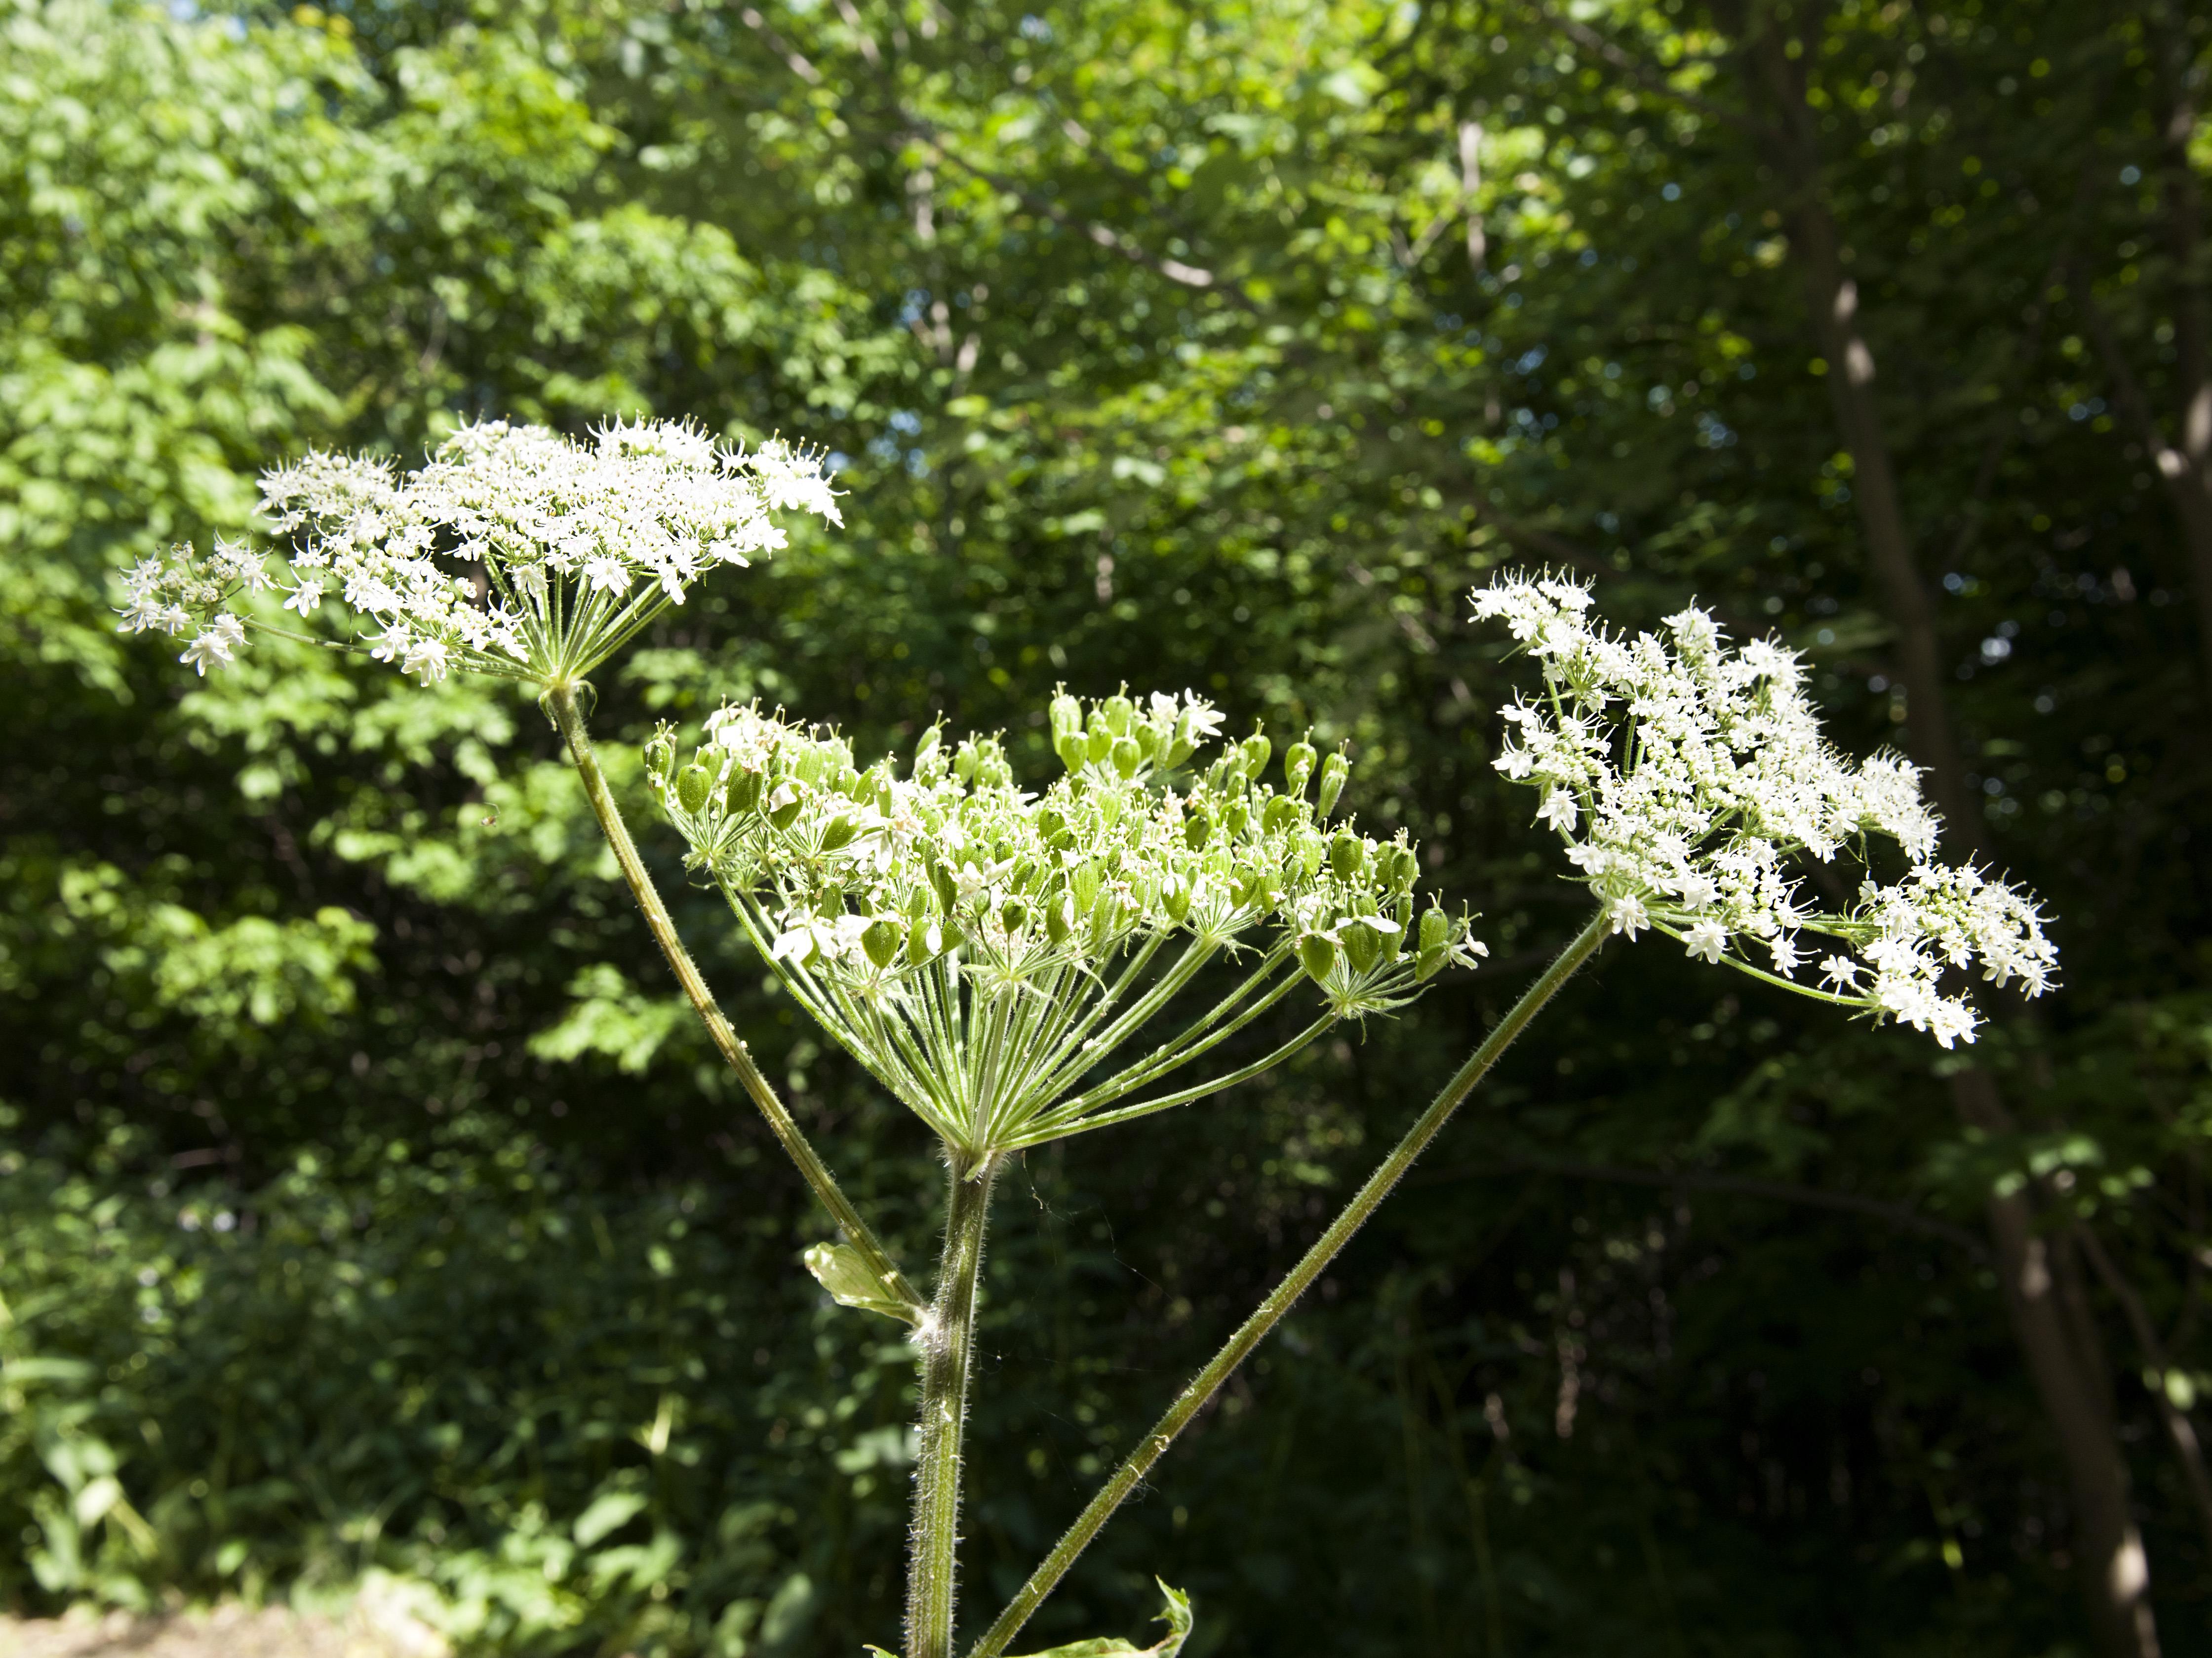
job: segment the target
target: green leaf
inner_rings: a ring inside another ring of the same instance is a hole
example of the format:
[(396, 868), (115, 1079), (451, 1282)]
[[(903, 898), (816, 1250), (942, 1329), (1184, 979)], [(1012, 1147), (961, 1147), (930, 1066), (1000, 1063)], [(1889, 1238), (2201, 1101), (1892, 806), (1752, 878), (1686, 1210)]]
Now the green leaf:
[(918, 1303), (904, 1300), (880, 1279), (860, 1253), (848, 1245), (823, 1243), (810, 1247), (802, 1257), (808, 1270), (839, 1304), (882, 1314), (918, 1326), (926, 1310)]
[(1026, 1658), (1114, 1658), (1117, 1655), (1127, 1655), (1131, 1658), (1176, 1658), (1192, 1631), (1193, 1618), (1188, 1595), (1156, 1579), (1165, 1600), (1165, 1609), (1159, 1620), (1168, 1624), (1170, 1632), (1155, 1645), (1141, 1649), (1120, 1637), (1095, 1637), (1030, 1655)]
[(648, 1503), (645, 1496), (636, 1492), (618, 1490), (604, 1493), (592, 1501), (574, 1523), (573, 1535), (580, 1545), (588, 1549), (635, 1516)]

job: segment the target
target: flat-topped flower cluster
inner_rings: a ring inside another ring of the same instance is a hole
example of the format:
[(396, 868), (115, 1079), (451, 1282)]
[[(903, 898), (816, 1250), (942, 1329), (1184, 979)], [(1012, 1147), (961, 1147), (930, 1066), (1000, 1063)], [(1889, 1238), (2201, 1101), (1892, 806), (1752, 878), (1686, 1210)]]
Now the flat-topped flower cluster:
[[(1477, 618), (1501, 620), (1544, 673), (1543, 694), (1504, 710), (1510, 735), (1494, 765), (1505, 777), (1540, 790), (1538, 816), (1567, 843), (1567, 856), (1627, 936), (1648, 927), (1680, 939), (1690, 954), (1929, 1032), (1944, 1048), (1973, 1038), (1979, 1015), (1945, 975), (1980, 963), (1989, 981), (2039, 996), (2053, 983), (2057, 955), (2034, 900), (2003, 881), (1936, 861), (1939, 820), (1921, 798), (1916, 769), (1893, 754), (1853, 762), (1823, 740), (1796, 655), (1769, 642), (1729, 649), (1711, 617), (1693, 607), (1666, 619), (1662, 635), (1615, 636), (1590, 619), (1588, 588), (1568, 581), (1510, 576), (1472, 594)], [(1861, 868), (1856, 901), (1839, 913), (1814, 908), (1793, 866), (1804, 858), (1828, 863), (1847, 856)], [(1869, 867), (1878, 839), (1895, 844), (1905, 873), (1885, 884)], [(1796, 977), (1817, 958), (1817, 985)]]
[(643, 422), (606, 425), (586, 447), (545, 429), (495, 422), (463, 426), (447, 438), (422, 468), (400, 475), (387, 459), (318, 453), (264, 476), (264, 507), (276, 534), (293, 539), (292, 556), (275, 570), (253, 546), (218, 539), (209, 555), (182, 546), (126, 573), (123, 631), (193, 632), (182, 659), (200, 669), (232, 660), (254, 619), (243, 601), (264, 589), (286, 594), (285, 607), (311, 619), (333, 600), (376, 625), (371, 653), (429, 684), (455, 668), (547, 685), (586, 675), (716, 565), (741, 565), (787, 543), (773, 514), (792, 509), (842, 521), (817, 458), (776, 441), (740, 454), (689, 425)]
[[(1439, 908), (1415, 919), (1416, 852), (1402, 836), (1386, 843), (1328, 822), (1350, 767), (1300, 741), (1285, 753), (1281, 788), (1262, 782), (1273, 745), (1256, 734), (1192, 771), (1221, 720), (1202, 698), (1115, 696), (1087, 704), (1062, 692), (1048, 712), (1064, 775), (1040, 793), (1020, 789), (999, 739), (972, 736), (949, 748), (934, 728), (923, 735), (903, 776), (890, 758), (861, 769), (844, 738), (801, 728), (753, 707), (726, 708), (708, 720), (706, 743), (679, 767), (671, 732), (648, 747), (648, 769), (673, 820), (795, 997), (947, 1142), (975, 1154), (1026, 1145), (1200, 1098), (1286, 1058), (1336, 1021), (1396, 1008), (1450, 961), (1472, 965), (1484, 949)], [(1319, 1019), (1262, 1059), (1192, 1088), (1124, 1106), (1116, 1102), (1224, 1043), (1304, 982), (1318, 986), (1325, 1003)], [(1249, 957), (1242, 984), (1176, 1037), (1087, 1088), (1081, 1087), (1221, 954)]]

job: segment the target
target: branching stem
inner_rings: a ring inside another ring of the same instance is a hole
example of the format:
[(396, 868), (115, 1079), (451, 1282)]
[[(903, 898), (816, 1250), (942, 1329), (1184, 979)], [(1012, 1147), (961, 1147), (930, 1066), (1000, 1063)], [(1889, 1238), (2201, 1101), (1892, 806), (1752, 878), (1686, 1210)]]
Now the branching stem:
[(849, 1241), (893, 1296), (918, 1306), (920, 1298), (874, 1233), (859, 1214), (774, 1090), (720, 1009), (684, 945), (620, 814), (590, 741), (573, 680), (550, 687), (541, 700), (571, 751), (595, 818), (657, 942), (713, 1043), (768, 1122), (773, 1133)]
[(998, 1658), (1083, 1551), (1169, 1446), (1332, 1261), (1444, 1125), (1464, 1099), (1543, 1007), (1606, 941), (1608, 921), (1601, 908), (1481, 1043), (1306, 1254), (1183, 1391), (1084, 1510), (969, 1655), (969, 1658)]

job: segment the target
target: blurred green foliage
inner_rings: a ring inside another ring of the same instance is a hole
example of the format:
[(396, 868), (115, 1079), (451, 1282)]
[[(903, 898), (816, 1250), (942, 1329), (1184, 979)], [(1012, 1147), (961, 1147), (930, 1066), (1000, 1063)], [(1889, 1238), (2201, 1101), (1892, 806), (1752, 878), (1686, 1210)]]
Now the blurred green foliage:
[[(781, 430), (840, 454), (848, 527), (700, 594), (601, 687), (598, 724), (665, 887), (683, 887), (619, 741), (725, 695), (836, 719), (870, 752), (943, 714), (1048, 767), (1038, 692), (1191, 686), (1281, 731), (1358, 747), (1363, 798), (1433, 848), (1435, 881), (1484, 911), (1496, 958), (1413, 1017), (1313, 1056), (1263, 1090), (1033, 1158), (1007, 1181), (987, 1304), (970, 1502), (969, 1612), (1012, 1587), (1212, 1343), (1288, 1260), (1575, 914), (1487, 762), (1509, 692), (1494, 647), (1462, 626), (1459, 595), (1502, 561), (1565, 564), (1633, 623), (1695, 594), (1809, 652), (1840, 736), (1886, 740), (1904, 716), (1891, 625), (1860, 550), (1851, 468), (1725, 15), (1686, 1), (1592, 9), (1601, 35), (1525, 3), (643, 4), (627, 0), (152, 10), (101, 0), (8, 0), (0, 12), (0, 1594), (21, 1606), (278, 1591), (373, 1570), (430, 1584), (460, 1634), (530, 1652), (849, 1652), (895, 1625), (908, 1375), (861, 1316), (830, 1308), (797, 1264), (822, 1227), (697, 1039), (614, 878), (551, 734), (528, 706), (481, 686), (424, 692), (370, 665), (258, 643), (238, 670), (204, 681), (112, 633), (107, 571), (167, 539), (246, 524), (259, 466), (318, 442), (416, 452), (461, 416), (690, 415), (735, 437)], [(2168, 1350), (2154, 1361), (2100, 1281), (2078, 1303), (2102, 1332), (2170, 1651), (2212, 1639), (2206, 1527), (2152, 1409), (2212, 1387), (2201, 1291), (2211, 1052), (2206, 643), (2190, 619), (2191, 579), (2081, 302), (2097, 295), (2146, 397), (2171, 411), (2203, 249), (2166, 237), (2158, 7), (1839, 5), (1807, 71), (1991, 857), (2041, 889), (2062, 917), (2067, 988), (1988, 1033), (2022, 1127), (1989, 1137), (1959, 1128), (1926, 1045), (1687, 971), (1664, 946), (1614, 953), (1578, 985), (1037, 1621), (1036, 1643), (1145, 1625), (1154, 1572), (1192, 1592), (1195, 1658), (1216, 1652), (2057, 1653), (2080, 1649), (2065, 1489), (1977, 1237), (1994, 1183), (2033, 1179), (2052, 1225), (2092, 1224)], [(819, 1046), (696, 890), (678, 917), (732, 1009), (872, 1214), (919, 1259), (937, 1185), (916, 1131)]]

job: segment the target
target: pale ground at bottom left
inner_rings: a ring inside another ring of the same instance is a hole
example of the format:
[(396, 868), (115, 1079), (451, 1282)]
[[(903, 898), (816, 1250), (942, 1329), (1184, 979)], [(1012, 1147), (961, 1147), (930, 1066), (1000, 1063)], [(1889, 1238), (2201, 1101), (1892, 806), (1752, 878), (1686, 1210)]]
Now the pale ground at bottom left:
[(59, 1619), (0, 1618), (0, 1658), (449, 1658), (447, 1643), (392, 1597), (380, 1596), (372, 1588), (341, 1612), (302, 1614), (285, 1608), (229, 1606), (149, 1617), (80, 1609)]

